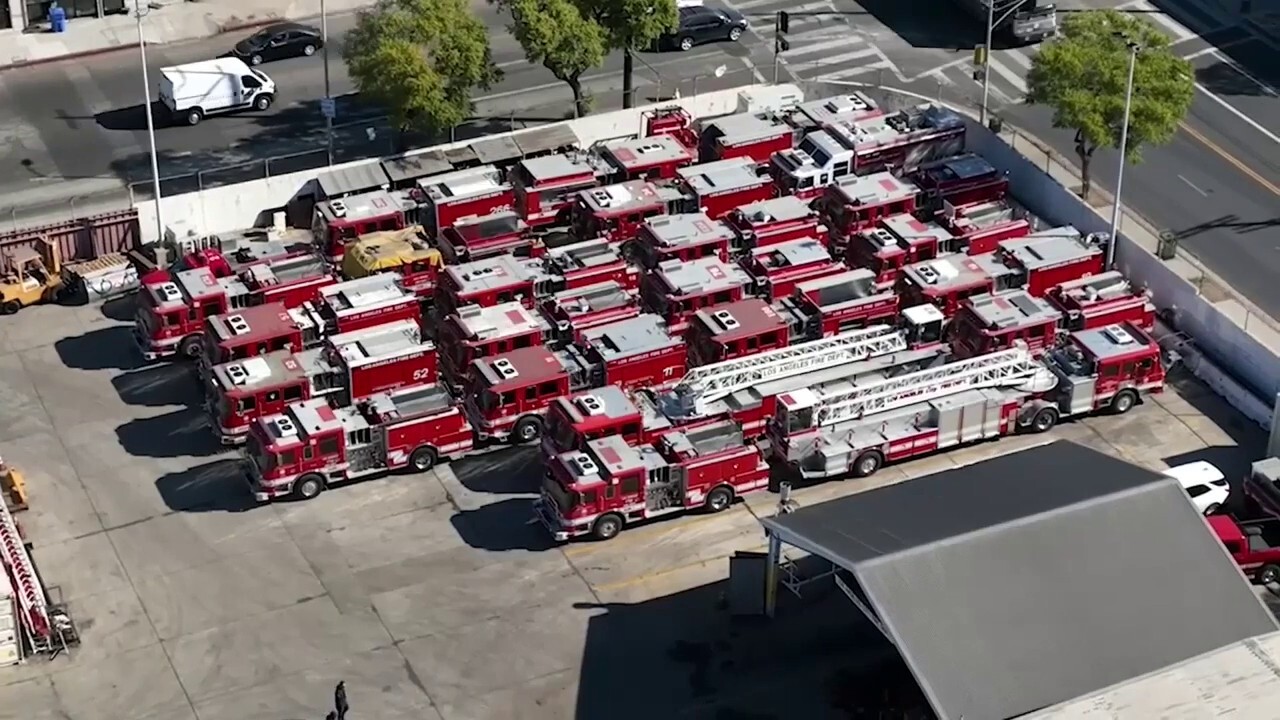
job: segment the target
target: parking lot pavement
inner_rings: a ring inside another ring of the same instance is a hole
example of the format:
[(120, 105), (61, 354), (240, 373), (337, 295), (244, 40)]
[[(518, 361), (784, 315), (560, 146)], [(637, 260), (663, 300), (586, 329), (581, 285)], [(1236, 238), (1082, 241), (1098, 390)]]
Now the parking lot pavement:
[[(209, 441), (204, 419), (186, 405), (196, 400), (194, 377), (183, 366), (140, 366), (129, 343), (125, 302), (101, 307), (37, 307), (4, 319), (0, 331), (0, 455), (27, 475), (32, 509), (20, 515), (44, 578), (68, 602), (84, 643), (68, 656), (0, 670), (0, 719), (272, 720), (324, 716), (336, 681), (346, 680), (354, 715), (387, 719), (720, 718), (730, 709), (754, 717), (821, 716), (839, 703), (828, 687), (856, 667), (892, 656), (831, 589), (806, 596), (804, 609), (769, 625), (733, 625), (724, 614), (727, 556), (764, 547), (756, 517), (774, 513), (776, 495), (760, 494), (714, 517), (689, 516), (629, 529), (611, 543), (555, 547), (529, 518), (541, 468), (532, 448), (506, 449), (461, 460), (425, 475), (392, 477), (334, 490), (306, 504), (252, 505), (226, 452)], [(1054, 439), (1070, 438), (1152, 467), (1204, 458), (1237, 477), (1261, 451), (1264, 436), (1199, 385), (1183, 380), (1124, 417), (1101, 417), (1063, 426), (1049, 436), (1008, 438), (889, 468), (870, 479), (799, 487), (794, 498), (803, 506)]]

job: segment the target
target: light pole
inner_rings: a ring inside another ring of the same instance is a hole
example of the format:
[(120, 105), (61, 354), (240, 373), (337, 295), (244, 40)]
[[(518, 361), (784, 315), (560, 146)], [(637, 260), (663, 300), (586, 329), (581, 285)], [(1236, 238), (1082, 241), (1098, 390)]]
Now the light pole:
[(983, 59), (983, 80), (982, 99), (980, 109), (980, 121), (984, 126), (987, 122), (989, 93), (990, 89), (990, 63), (992, 48), (994, 28), (998, 22), (1002, 22), (1019, 9), (1020, 4), (1015, 4), (997, 20), (994, 11), (997, 0), (985, 0), (987, 7), (987, 15), (984, 58)]
[(1130, 41), (1126, 41), (1129, 52), (1129, 62), (1119, 150), (1119, 164), (1115, 191), (1114, 196), (1110, 230), (1111, 236), (1108, 244), (1106, 268), (1110, 269), (1114, 263), (1115, 249), (1117, 242), (1120, 217), (1122, 186), (1126, 161), (1127, 144), (1131, 105), (1137, 55), (1141, 49), (1137, 43)]
[(162, 217), (160, 177), (158, 169), (158, 158), (156, 146), (154, 122), (151, 104), (151, 94), (147, 67), (146, 46), (143, 30), (142, 21), (145, 14), (142, 10), (141, 0), (134, 0), (135, 17), (137, 25), (141, 62), (142, 76), (144, 87), (144, 106), (150, 149), (150, 153), (157, 234), (156, 242), (164, 242), (164, 227)]
[(331, 166), (333, 159), (333, 118), (335, 107), (332, 103), (330, 84), (329, 57), (329, 40), (327, 30), (327, 17), (325, 0), (320, 0), (323, 68), (324, 73), (325, 111), (325, 122), (327, 142), (327, 164)]

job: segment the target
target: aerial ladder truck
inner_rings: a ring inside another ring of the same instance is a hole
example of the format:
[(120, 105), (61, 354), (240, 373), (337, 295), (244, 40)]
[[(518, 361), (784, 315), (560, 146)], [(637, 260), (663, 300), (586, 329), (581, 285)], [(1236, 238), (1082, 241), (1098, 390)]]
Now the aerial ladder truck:
[[(34, 654), (56, 654), (79, 642), (78, 633), (64, 606), (50, 603), (43, 583), (32, 561), (20, 529), (5, 503), (0, 500), (0, 558), (12, 586), (14, 607), (23, 638), (18, 638), (17, 652), (3, 652), (3, 659), (7, 662), (21, 659), (23, 644)], [(0, 602), (8, 601), (4, 593), (0, 593)], [(7, 651), (8, 647), (0, 647), (0, 651)]]

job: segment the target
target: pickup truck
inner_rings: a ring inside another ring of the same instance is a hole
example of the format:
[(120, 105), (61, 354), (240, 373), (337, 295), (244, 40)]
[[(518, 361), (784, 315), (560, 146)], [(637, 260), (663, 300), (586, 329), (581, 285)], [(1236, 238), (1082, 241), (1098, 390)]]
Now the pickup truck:
[(1058, 22), (1055, 5), (1049, 4), (1038, 4), (1037, 0), (953, 0), (961, 7), (980, 22), (985, 29), (990, 7), (990, 16), (995, 24), (993, 33), (1004, 37), (1016, 44), (1025, 45), (1039, 42), (1056, 34), (1058, 29)]
[(1206, 521), (1247, 577), (1253, 581), (1265, 585), (1280, 582), (1280, 519), (1270, 519), (1247, 521), (1239, 521), (1227, 515), (1207, 516)]

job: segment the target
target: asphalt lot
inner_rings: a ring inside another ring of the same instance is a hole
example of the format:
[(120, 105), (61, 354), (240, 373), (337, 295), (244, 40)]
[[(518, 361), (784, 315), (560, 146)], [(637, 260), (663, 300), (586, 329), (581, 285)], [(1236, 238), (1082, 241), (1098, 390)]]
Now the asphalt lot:
[[(529, 448), (472, 457), (422, 476), (401, 476), (334, 490), (309, 503), (254, 507), (191, 404), (197, 398), (194, 377), (182, 366), (139, 367), (128, 338), (127, 301), (98, 308), (35, 307), (0, 323), (0, 456), (27, 475), (32, 509), (20, 516), (43, 576), (67, 598), (85, 643), (69, 657), (0, 670), (0, 719), (272, 720), (321, 718), (328, 709), (333, 683), (346, 680), (355, 718), (415, 719), (786, 718), (834, 716), (831, 688), (889, 653), (835, 592), (810, 596), (769, 625), (730, 623), (723, 608), (726, 556), (763, 547), (755, 516), (773, 514), (777, 496), (764, 492), (715, 517), (690, 516), (630, 529), (612, 543), (553, 547), (528, 519), (539, 466)], [(1054, 433), (1153, 467), (1207, 458), (1237, 478), (1260, 451), (1265, 437), (1199, 385), (1187, 381), (1122, 417), (1098, 417), (1060, 427)], [(893, 467), (866, 481), (829, 482), (798, 490), (796, 498), (805, 505), (1043, 442), (1043, 437), (1015, 437)]]

